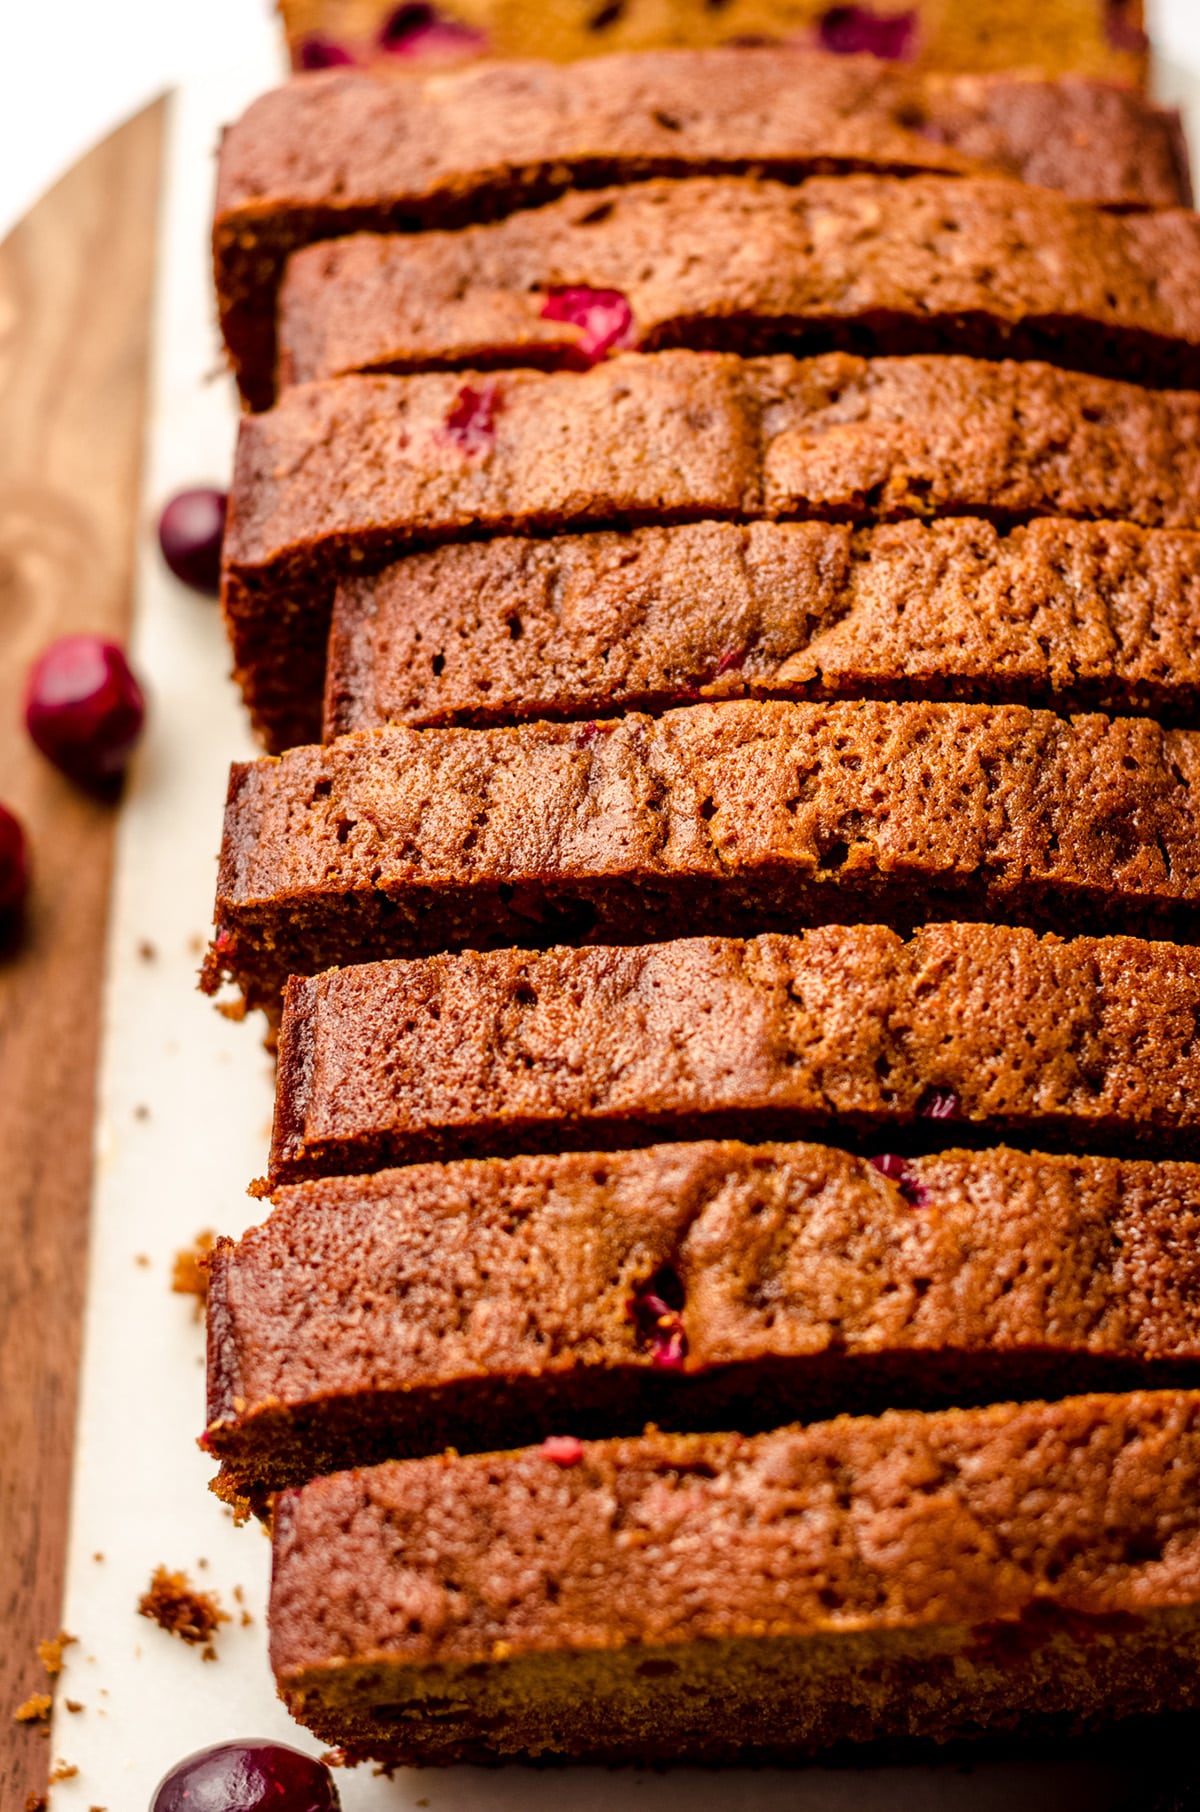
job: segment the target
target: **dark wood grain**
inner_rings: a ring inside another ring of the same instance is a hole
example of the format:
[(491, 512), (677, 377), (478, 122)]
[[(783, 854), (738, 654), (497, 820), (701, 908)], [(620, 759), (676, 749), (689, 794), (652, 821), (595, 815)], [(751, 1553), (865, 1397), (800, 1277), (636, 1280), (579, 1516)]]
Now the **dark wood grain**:
[(34, 883), (24, 938), (0, 963), (0, 1627), (0, 1807), (18, 1809), (45, 1785), (49, 1754), (42, 1727), (14, 1724), (14, 1707), (47, 1684), (34, 1644), (58, 1630), (68, 1513), (89, 1202), (96, 1056), (115, 811), (78, 793), (37, 756), (22, 730), (20, 703), (25, 670), (38, 649), (57, 634), (81, 628), (123, 637), (128, 625), (138, 513), (163, 108), (161, 102), (138, 116), (90, 154), (45, 197), (0, 247), (0, 799), (20, 814), (32, 842)]

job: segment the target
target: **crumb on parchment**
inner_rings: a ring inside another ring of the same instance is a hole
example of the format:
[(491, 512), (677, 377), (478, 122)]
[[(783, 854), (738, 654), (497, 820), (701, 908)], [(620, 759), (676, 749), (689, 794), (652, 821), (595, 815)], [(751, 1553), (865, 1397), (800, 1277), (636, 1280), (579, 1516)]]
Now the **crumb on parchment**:
[(49, 1777), (49, 1784), (53, 1785), (76, 1777), (80, 1771), (77, 1766), (60, 1760), (51, 1771)]
[(184, 1571), (173, 1572), (160, 1564), (152, 1576), (150, 1586), (138, 1601), (139, 1614), (157, 1623), (160, 1628), (191, 1645), (200, 1646), (205, 1650), (204, 1659), (217, 1658), (211, 1642), (221, 1624), (230, 1620), (229, 1615), (221, 1606), (216, 1593), (195, 1590)]
[(209, 1229), (198, 1234), (192, 1246), (178, 1250), (174, 1260), (171, 1287), (174, 1292), (192, 1296), (195, 1300), (197, 1317), (202, 1311), (207, 1298), (209, 1275), (208, 1260), (216, 1241), (216, 1234)]

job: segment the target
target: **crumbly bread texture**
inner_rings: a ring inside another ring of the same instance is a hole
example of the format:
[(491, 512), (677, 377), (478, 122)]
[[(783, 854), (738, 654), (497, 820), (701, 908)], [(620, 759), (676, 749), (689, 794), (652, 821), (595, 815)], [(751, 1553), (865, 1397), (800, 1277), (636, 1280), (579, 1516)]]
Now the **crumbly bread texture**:
[(255, 1499), (323, 1472), (397, 1456), (530, 1443), (547, 1436), (637, 1433), (645, 1426), (756, 1429), (853, 1409), (1044, 1395), (1200, 1374), (1200, 1166), (989, 1151), (870, 1161), (824, 1146), (700, 1142), (605, 1154), (565, 1154), (423, 1166), (282, 1189), (266, 1222), (213, 1254), (208, 1300), (208, 1449), (221, 1460), (221, 1495)]
[(723, 523), (459, 543), (405, 557), (374, 575), (342, 581), (335, 596), (326, 675), (324, 739), (391, 723), (500, 725), (528, 718), (588, 718), (622, 709), (661, 710), (686, 698), (918, 698), (1017, 701), (1068, 710), (1150, 711), (1161, 721), (1200, 724), (1200, 536), (1192, 531), (1143, 530), (1131, 524), (1040, 519), (1006, 534), (978, 518), (955, 518), (928, 524), (912, 521), (865, 530), (834, 523)]
[(434, 374), (416, 377), (357, 376), (292, 389), (271, 412), (242, 420), (225, 547), (223, 597), (237, 675), (252, 716), (270, 748), (319, 739), (329, 620), (337, 579), (376, 568), (406, 549), (457, 538), (728, 518), (822, 517), (859, 522), (969, 514), (1010, 522), (1038, 515), (1117, 519), (1148, 526), (1191, 527), (1200, 522), (1200, 392), (1156, 390), (1034, 363), (933, 355), (869, 360), (846, 354), (758, 359), (678, 351), (620, 357), (586, 373)]
[(1184, 209), (1118, 216), (1008, 179), (817, 177), (798, 186), (734, 177), (653, 182), (568, 196), (498, 223), (417, 235), (354, 235), (299, 251), (290, 261), (278, 304), (280, 385), (359, 371), (591, 363), (614, 344), (650, 351), (678, 345), (742, 353), (847, 351), (898, 354), (952, 350), (980, 357), (1031, 357), (1149, 383), (1193, 387), (1200, 381), (1200, 219)]
[(838, 1420), (757, 1435), (657, 1435), (582, 1446), (574, 1465), (539, 1450), (401, 1461), (318, 1480), (277, 1500), (270, 1616), (272, 1667), (293, 1715), (354, 1760), (426, 1764), (559, 1755), (646, 1761), (812, 1753), (842, 1742), (948, 1738), (1017, 1729), (1076, 1730), (1120, 1715), (1200, 1707), (1200, 1393), (1169, 1391)]
[(562, 69), (538, 62), (503, 62), (415, 79), (388, 80), (345, 69), (314, 75), (263, 96), (224, 134), (212, 242), (222, 330), (244, 394), (255, 408), (270, 402), (274, 382), (276, 289), (288, 255), (311, 242), (354, 232), (457, 226), (494, 218), (574, 189), (663, 177), (748, 172), (792, 181), (823, 172), (1004, 174), (1103, 204), (1131, 207), (1187, 204), (1186, 157), (1177, 118), (1120, 86), (1071, 80), (929, 75), (862, 57), (838, 58), (777, 48), (624, 53)]
[(365, 1171), (412, 1160), (546, 1150), (621, 1148), (663, 1138), (793, 1135), (807, 1128), (837, 1126), (839, 1139), (869, 1133), (902, 1147), (1001, 1132), (1060, 1149), (1125, 1151), (1138, 1144), (1179, 1156), (1200, 1150), (1200, 953), (1194, 948), (1122, 938), (1040, 939), (1028, 929), (958, 923), (923, 927), (908, 940), (881, 926), (820, 927), (801, 937), (767, 935), (748, 941), (694, 938), (656, 945), (495, 951), (347, 968), (289, 982), (281, 1032), (270, 1184)]
[(1064, 717), (1023, 707), (860, 701), (789, 704), (735, 701), (573, 725), (534, 722), (507, 730), (384, 728), (232, 768), (206, 986), (232, 978), (251, 1006), (274, 1006), (287, 976), (367, 959), (517, 943), (665, 939), (687, 931), (743, 932), (877, 918), (905, 925), (933, 916), (994, 916), (1051, 929), (1195, 930), (1200, 909), (1200, 736), (1140, 718)]
[(957, 71), (1008, 71), (1022, 66), (1137, 83), (1144, 81), (1147, 46), (1141, 0), (873, 0), (867, 5), (830, 5), (827, 0), (729, 0), (718, 8), (699, 0), (625, 0), (618, 7), (589, 0), (453, 0), (450, 5), (395, 4), (395, 0), (280, 0), (295, 70), (302, 71), (338, 63), (411, 71), (485, 55), (570, 60), (607, 52), (667, 46), (714, 46), (744, 42), (814, 45), (835, 53), (868, 52), (883, 58)]

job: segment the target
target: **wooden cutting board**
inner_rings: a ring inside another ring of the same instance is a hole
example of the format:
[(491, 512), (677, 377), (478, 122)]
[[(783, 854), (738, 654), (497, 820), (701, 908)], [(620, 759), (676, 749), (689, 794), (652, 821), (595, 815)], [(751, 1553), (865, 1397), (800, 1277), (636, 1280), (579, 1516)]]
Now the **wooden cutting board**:
[(67, 1529), (92, 1161), (95, 1073), (115, 812), (72, 788), (36, 753), (22, 729), (21, 696), (28, 664), (46, 641), (78, 629), (123, 638), (129, 621), (145, 416), (163, 121), (160, 101), (123, 126), (61, 179), (0, 247), (0, 800), (20, 814), (31, 840), (34, 882), (23, 940), (0, 962), (0, 1547), (0, 1806), (17, 1811), (45, 1788), (48, 1765), (47, 1725), (15, 1723), (15, 1707), (48, 1684), (34, 1646), (58, 1630)]

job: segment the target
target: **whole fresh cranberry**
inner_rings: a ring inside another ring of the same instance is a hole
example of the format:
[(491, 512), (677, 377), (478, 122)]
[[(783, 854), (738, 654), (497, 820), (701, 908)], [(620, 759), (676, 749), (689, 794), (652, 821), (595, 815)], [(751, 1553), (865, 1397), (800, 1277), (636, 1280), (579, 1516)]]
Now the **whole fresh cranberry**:
[(11, 811), (0, 804), (0, 920), (11, 921), (21, 910), (27, 893), (29, 876), (27, 843), (21, 823)]
[(195, 488), (179, 492), (166, 504), (159, 518), (158, 531), (161, 550), (167, 566), (183, 583), (200, 592), (215, 596), (219, 593), (221, 553), (227, 513), (228, 493), (214, 488)]
[(26, 689), (25, 720), (30, 736), (39, 750), (68, 776), (82, 785), (97, 786), (113, 780), (123, 772), (144, 723), (145, 707), (143, 693), (119, 645), (101, 637), (81, 634), (64, 637), (48, 646), (31, 667)]
[(339, 1812), (340, 1800), (327, 1767), (296, 1749), (266, 1741), (249, 1740), (220, 1744), (196, 1752), (174, 1766), (157, 1786), (149, 1812)]
[(916, 11), (882, 14), (865, 5), (835, 5), (826, 10), (819, 22), (818, 35), (822, 48), (838, 54), (871, 54), (883, 60), (905, 60), (915, 53), (918, 21)]

